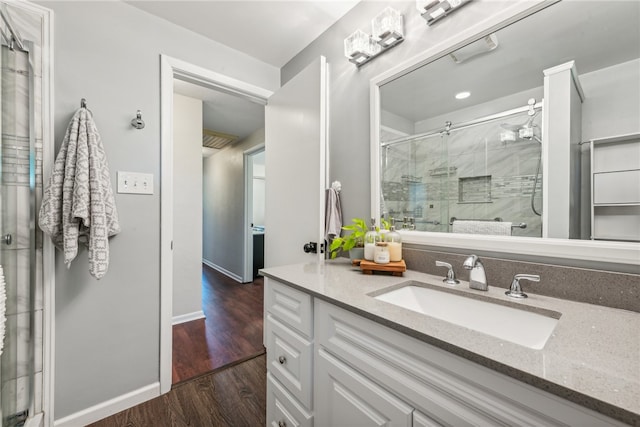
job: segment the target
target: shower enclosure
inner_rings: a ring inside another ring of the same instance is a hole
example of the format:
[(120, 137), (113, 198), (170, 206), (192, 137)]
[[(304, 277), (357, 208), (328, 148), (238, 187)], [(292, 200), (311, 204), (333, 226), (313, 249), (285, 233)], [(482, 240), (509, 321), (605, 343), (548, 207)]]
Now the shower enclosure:
[(443, 127), (419, 134), (381, 142), (381, 181), (384, 216), (403, 223), (403, 218), (412, 218), (418, 231), (451, 232), (454, 220), (503, 221), (512, 223), (512, 235), (538, 237), (542, 236), (542, 222), (540, 214), (542, 209), (541, 132), (542, 103), (497, 113), (460, 124), (446, 122)]
[(0, 3), (0, 36), (2, 40), (0, 55), (0, 104), (1, 108), (0, 125), (1, 132), (0, 147), (0, 264), (4, 273), (4, 285), (0, 284), (5, 292), (4, 316), (0, 316), (0, 322), (5, 322), (0, 365), (0, 406), (2, 426), (34, 425), (34, 415), (42, 413), (43, 367), (43, 248), (42, 233), (36, 229), (37, 208), (42, 194), (43, 149), (42, 78), (42, 16), (19, 4)]

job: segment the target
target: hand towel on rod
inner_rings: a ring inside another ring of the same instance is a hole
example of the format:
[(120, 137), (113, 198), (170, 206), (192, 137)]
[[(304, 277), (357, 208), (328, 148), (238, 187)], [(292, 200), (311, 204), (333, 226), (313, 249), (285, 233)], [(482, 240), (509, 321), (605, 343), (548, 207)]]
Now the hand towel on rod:
[(99, 280), (107, 271), (109, 263), (109, 245), (108, 238), (118, 233), (120, 229), (106, 156), (102, 142), (92, 116), (86, 108), (80, 108), (74, 115), (68, 127), (59, 152), (56, 158), (51, 176), (43, 194), (43, 199), (39, 215), (39, 227), (50, 236), (56, 247), (64, 252), (64, 260), (68, 268), (77, 255), (79, 241), (88, 247), (89, 273)]

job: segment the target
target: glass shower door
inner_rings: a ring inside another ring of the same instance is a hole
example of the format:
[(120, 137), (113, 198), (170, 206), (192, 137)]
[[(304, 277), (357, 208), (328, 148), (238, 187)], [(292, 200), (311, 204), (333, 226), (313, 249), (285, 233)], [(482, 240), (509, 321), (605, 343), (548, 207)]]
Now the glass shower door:
[(32, 76), (29, 60), (29, 53), (3, 45), (0, 54), (1, 82), (0, 103), (2, 111), (1, 117), (0, 182), (0, 264), (3, 268), (6, 294), (3, 350), (0, 362), (0, 406), (2, 413), (2, 426), (19, 426), (23, 424), (33, 400), (34, 350), (34, 309), (35, 233), (34, 228), (35, 192), (35, 155), (32, 131), (33, 121), (31, 114), (33, 100), (29, 97), (33, 90)]

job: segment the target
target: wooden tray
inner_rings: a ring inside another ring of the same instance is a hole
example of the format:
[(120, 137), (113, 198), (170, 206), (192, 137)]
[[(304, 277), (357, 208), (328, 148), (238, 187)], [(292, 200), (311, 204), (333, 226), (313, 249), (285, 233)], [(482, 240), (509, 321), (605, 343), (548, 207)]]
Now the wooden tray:
[(404, 260), (397, 262), (391, 262), (387, 264), (378, 264), (372, 261), (365, 260), (361, 260), (360, 264), (360, 268), (364, 274), (373, 274), (374, 271), (383, 272), (390, 272), (394, 276), (402, 276), (404, 271), (406, 271), (406, 265)]

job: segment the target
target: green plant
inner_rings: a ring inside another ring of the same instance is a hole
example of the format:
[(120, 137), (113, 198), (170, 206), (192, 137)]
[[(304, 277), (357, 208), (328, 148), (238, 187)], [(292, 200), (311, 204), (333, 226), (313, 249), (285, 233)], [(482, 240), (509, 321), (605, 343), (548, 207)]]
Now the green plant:
[(364, 247), (364, 237), (368, 230), (365, 220), (360, 218), (353, 218), (352, 223), (354, 224), (343, 226), (342, 229), (347, 231), (351, 231), (351, 233), (343, 237), (338, 236), (334, 238), (330, 246), (331, 259), (334, 259), (341, 250), (346, 252), (355, 247)]
[[(364, 247), (364, 239), (365, 235), (369, 229), (364, 219), (360, 218), (353, 218), (352, 223), (354, 224), (343, 226), (342, 229), (347, 231), (351, 231), (351, 233), (343, 237), (335, 237), (330, 246), (331, 259), (335, 259), (340, 251), (348, 252), (351, 249), (355, 247)], [(390, 223), (382, 217), (381, 221), (383, 229), (390, 229)], [(380, 231), (380, 227), (376, 227), (376, 231)]]

